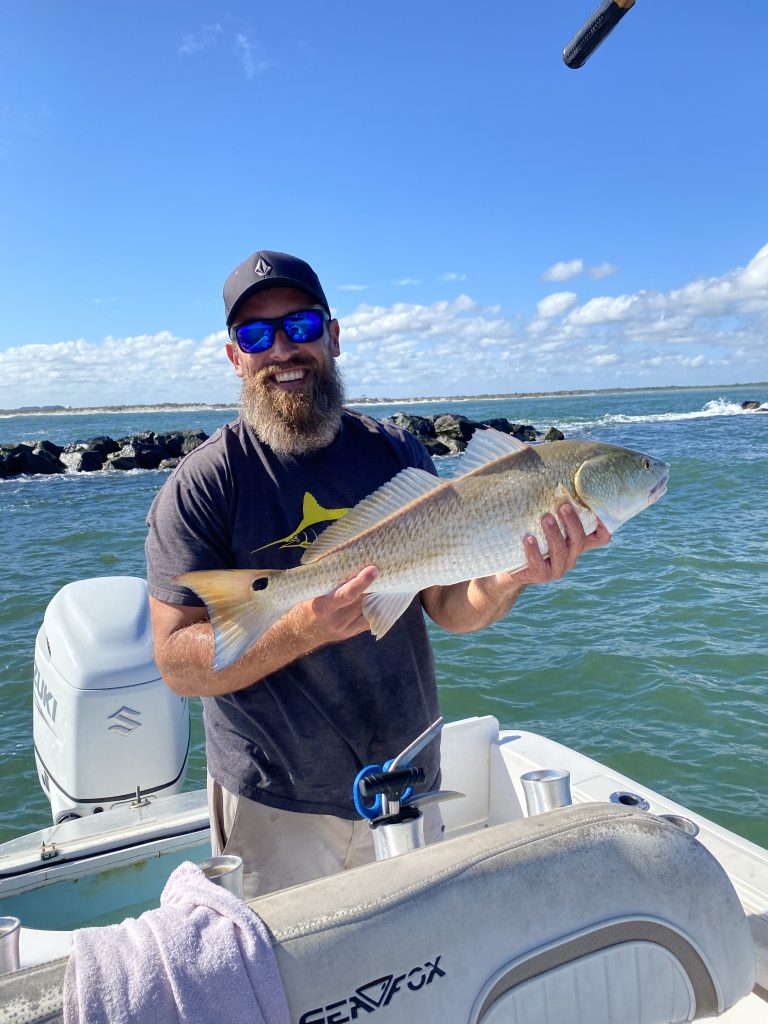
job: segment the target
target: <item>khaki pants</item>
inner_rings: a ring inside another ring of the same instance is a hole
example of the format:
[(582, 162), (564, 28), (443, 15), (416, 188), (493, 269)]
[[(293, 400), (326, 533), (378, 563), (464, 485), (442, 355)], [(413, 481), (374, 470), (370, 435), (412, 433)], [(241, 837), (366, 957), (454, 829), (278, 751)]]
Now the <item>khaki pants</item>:
[[(244, 861), (244, 894), (247, 899), (375, 861), (371, 831), (367, 820), (348, 820), (330, 815), (299, 813), (274, 808), (231, 793), (208, 775), (208, 791), (213, 855), (236, 854)], [(424, 810), (424, 831), (427, 844), (442, 839), (443, 826), (438, 804), (430, 804)]]

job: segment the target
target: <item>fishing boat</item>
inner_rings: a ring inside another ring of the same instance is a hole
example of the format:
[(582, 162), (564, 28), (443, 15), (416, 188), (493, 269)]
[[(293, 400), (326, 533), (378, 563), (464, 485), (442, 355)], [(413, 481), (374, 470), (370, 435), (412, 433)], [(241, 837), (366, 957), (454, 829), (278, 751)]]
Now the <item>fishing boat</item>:
[[(292, 1020), (297, 1024), (341, 1024), (375, 1015), (376, 1023), (657, 1024), (720, 1016), (730, 1024), (768, 1022), (768, 851), (579, 752), (533, 732), (501, 728), (495, 717), (481, 716), (441, 725), (442, 792), (427, 799), (441, 799), (445, 840), (427, 847), (418, 840), (419, 797), (390, 789), (381, 803), (356, 779), (362, 812), (378, 828), (377, 862), (248, 901), (270, 930)], [(0, 846), (0, 915), (19, 920), (18, 964), (7, 959), (0, 980), (0, 1018), (23, 1022), (63, 1020), (62, 990), (75, 930), (137, 916), (157, 905), (164, 885), (178, 864), (211, 856), (206, 792), (182, 790), (190, 740), (189, 705), (163, 685), (152, 655), (146, 583), (132, 576), (80, 580), (61, 589), (50, 602), (37, 637), (34, 668), (34, 748), (40, 782), (51, 803), (53, 824)], [(387, 771), (408, 765), (402, 756)], [(0, 933), (0, 969), (6, 939)]]

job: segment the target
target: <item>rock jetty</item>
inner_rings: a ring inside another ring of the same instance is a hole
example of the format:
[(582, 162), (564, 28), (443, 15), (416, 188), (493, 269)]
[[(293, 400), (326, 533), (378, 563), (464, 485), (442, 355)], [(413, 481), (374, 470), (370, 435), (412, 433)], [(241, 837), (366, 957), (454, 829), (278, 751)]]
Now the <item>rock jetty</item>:
[[(101, 436), (63, 446), (47, 440), (11, 445), (0, 445), (0, 479), (24, 474), (29, 475), (56, 474), (68, 472), (125, 471), (136, 469), (171, 469), (187, 454), (208, 438), (203, 430), (185, 430), (165, 433), (143, 432), (116, 439)], [(562, 440), (564, 435), (553, 426), (544, 434), (530, 425), (514, 423), (505, 418), (474, 421), (465, 416), (453, 413), (421, 416), (400, 412), (383, 420), (409, 432), (418, 438), (432, 457), (462, 453), (476, 428), (492, 427), (526, 442)]]
[(552, 426), (544, 435), (531, 425), (514, 423), (505, 418), (497, 418), (475, 421), (463, 415), (451, 413), (422, 416), (401, 412), (385, 418), (382, 422), (391, 424), (416, 436), (432, 456), (443, 456), (457, 454), (463, 452), (469, 440), (476, 429), (490, 427), (504, 433), (509, 434), (524, 442), (532, 442), (541, 439), (548, 441), (565, 439), (563, 433)]
[(76, 442), (63, 447), (47, 440), (13, 445), (0, 445), (0, 479), (23, 474), (34, 475), (70, 472), (91, 472), (104, 470), (167, 469), (173, 468), (181, 458), (207, 439), (208, 435), (203, 430), (185, 430), (165, 433), (143, 432), (116, 439), (102, 436)]

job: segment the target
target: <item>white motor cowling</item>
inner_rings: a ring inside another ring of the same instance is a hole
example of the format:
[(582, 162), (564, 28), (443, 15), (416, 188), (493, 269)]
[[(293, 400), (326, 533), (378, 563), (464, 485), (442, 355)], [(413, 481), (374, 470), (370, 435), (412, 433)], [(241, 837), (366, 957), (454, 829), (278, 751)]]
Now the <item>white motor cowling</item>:
[(182, 790), (189, 748), (190, 732), (188, 701), (174, 694), (163, 682), (153, 656), (146, 580), (134, 577), (105, 577), (81, 580), (64, 586), (49, 603), (36, 642), (34, 669), (33, 730), (36, 763), (41, 784), (50, 801), (54, 822), (107, 810), (115, 804), (135, 800), (138, 787), (144, 797), (176, 793)]

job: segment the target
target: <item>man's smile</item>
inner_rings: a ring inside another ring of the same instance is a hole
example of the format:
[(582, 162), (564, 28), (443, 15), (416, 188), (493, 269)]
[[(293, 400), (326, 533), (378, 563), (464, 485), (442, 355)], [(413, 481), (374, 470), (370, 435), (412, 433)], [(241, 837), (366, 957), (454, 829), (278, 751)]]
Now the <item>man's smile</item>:
[(282, 390), (302, 390), (305, 379), (308, 375), (309, 371), (307, 367), (294, 367), (294, 368), (276, 371), (269, 374), (266, 381), (267, 385), (271, 387), (276, 387)]

